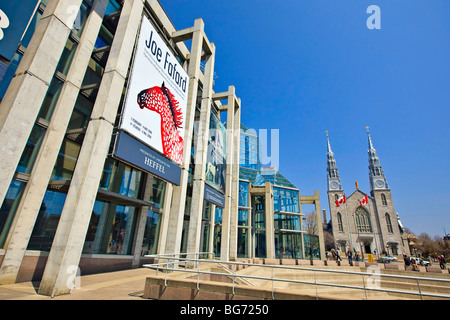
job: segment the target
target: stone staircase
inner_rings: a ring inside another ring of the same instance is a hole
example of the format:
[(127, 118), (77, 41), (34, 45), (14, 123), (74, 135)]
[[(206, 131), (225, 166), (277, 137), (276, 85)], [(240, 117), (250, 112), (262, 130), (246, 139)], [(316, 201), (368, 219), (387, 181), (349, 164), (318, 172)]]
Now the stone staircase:
[[(442, 279), (450, 280), (450, 275), (442, 274), (418, 274), (418, 272), (394, 270), (359, 267), (331, 267), (323, 266), (319, 268), (314, 266), (303, 266), (297, 269), (283, 269), (275, 267), (271, 268), (255, 266), (251, 266), (238, 271), (238, 275), (282, 279), (285, 281), (276, 281), (260, 279), (249, 279), (254, 286), (265, 288), (285, 289), (305, 293), (315, 294), (319, 297), (325, 297), (356, 300), (361, 299), (422, 299), (419, 295), (371, 290), (369, 289), (376, 289), (397, 290), (414, 293), (422, 293), (446, 295), (450, 296), (450, 282), (439, 282), (427, 280), (427, 278)], [(420, 276), (419, 287), (417, 283), (417, 279), (397, 278), (378, 276), (373, 272), (389, 275), (416, 277)], [(364, 275), (359, 274), (341, 273), (346, 271), (363, 273)], [(364, 288), (368, 288), (368, 290), (348, 288), (352, 286)], [(314, 271), (313, 268), (323, 270), (337, 272), (326, 272)], [(423, 299), (436, 299), (436, 298), (424, 296)], [(293, 281), (303, 281), (308, 283), (298, 283)], [(322, 285), (315, 285), (310, 283), (318, 283)]]
[[(220, 299), (224, 298), (210, 295), (219, 292), (228, 292), (227, 297), (233, 297), (235, 290), (245, 291), (244, 296), (268, 299), (319, 299), (342, 300), (407, 300), (450, 299), (446, 297), (430, 297), (425, 294), (444, 295), (450, 297), (450, 274), (443, 272), (421, 272), (405, 271), (403, 265), (392, 265), (387, 268), (383, 265), (376, 264), (370, 265), (361, 264), (357, 266), (343, 265), (292, 264), (292, 262), (272, 265), (264, 264), (256, 264), (252, 261), (239, 261), (240, 264), (218, 262), (200, 262), (200, 269), (187, 267), (190, 272), (181, 270), (168, 273), (168, 278), (173, 280), (172, 284), (175, 296), (179, 293), (176, 288), (195, 288), (203, 294), (208, 294), (209, 299)], [(394, 276), (389, 278), (378, 274)], [(420, 291), (424, 296), (417, 295)], [(388, 292), (393, 290), (402, 292)], [(201, 269), (201, 274), (196, 273)], [(160, 274), (162, 278), (167, 276)]]

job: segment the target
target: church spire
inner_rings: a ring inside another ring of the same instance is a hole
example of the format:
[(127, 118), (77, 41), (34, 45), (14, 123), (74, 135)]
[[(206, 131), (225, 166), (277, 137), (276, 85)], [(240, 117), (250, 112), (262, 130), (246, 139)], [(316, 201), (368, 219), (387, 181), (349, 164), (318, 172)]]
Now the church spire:
[(382, 168), (378, 157), (375, 149), (373, 145), (369, 130), (369, 127), (366, 127), (368, 136), (368, 144), (369, 166), (369, 174), (370, 184), (371, 190), (382, 189), (387, 189), (389, 188)]
[(342, 187), (336, 162), (331, 147), (328, 134), (328, 131), (326, 131), (327, 139), (327, 171), (328, 173), (327, 178), (328, 186), (328, 190), (342, 190)]

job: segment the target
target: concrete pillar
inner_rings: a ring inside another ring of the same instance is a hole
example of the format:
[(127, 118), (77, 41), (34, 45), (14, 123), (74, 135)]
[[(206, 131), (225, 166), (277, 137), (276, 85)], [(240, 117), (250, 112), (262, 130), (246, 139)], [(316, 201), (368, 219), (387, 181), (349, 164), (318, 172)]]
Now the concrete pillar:
[(266, 239), (266, 253), (268, 259), (275, 259), (275, 251), (274, 218), (274, 204), (272, 187), (270, 182), (266, 181), (265, 184), (265, 205)]
[(53, 76), (76, 17), (68, 7), (80, 6), (81, 0), (68, 1), (64, 0), (55, 0), (49, 2), (38, 25), (0, 106), (0, 182), (0, 203), (2, 203), (15, 172), (16, 168), (26, 144)]
[(111, 139), (111, 135), (122, 93), (143, 8), (143, 0), (129, 0), (124, 2), (116, 33), (112, 45), (110, 54), (100, 86), (98, 94), (80, 153), (52, 246), (39, 289), (39, 294), (54, 296), (70, 293), (73, 277), (69, 270), (74, 270), (74, 266), (78, 266), (98, 187)]
[[(200, 248), (202, 224), (202, 218), (204, 198), (204, 194), (206, 170), (209, 135), (209, 129), (213, 89), (213, 84), (215, 53), (215, 48), (212, 43), (212, 53), (207, 59), (205, 67), (200, 117), (198, 125), (198, 132), (196, 144), (196, 153), (194, 156), (195, 167), (194, 172), (193, 191), (191, 205), (187, 250), (188, 253), (201, 252)], [(194, 258), (194, 255), (188, 255), (188, 258)]]
[(202, 191), (204, 190), (209, 135), (209, 128), (212, 98), (212, 90), (214, 67), (214, 53), (209, 57), (205, 66), (205, 73), (203, 87), (201, 107), (197, 139), (196, 144), (196, 153), (194, 156), (195, 167), (194, 174), (193, 189), (199, 192), (193, 192), (192, 198), (187, 248), (187, 252), (198, 252), (199, 250), (201, 231), (201, 226), (203, 207), (204, 196)]
[(169, 221), (170, 211), (172, 200), (173, 189), (173, 185), (169, 183), (166, 183), (165, 195), (163, 207), (163, 211), (160, 229), (160, 233), (159, 236), (157, 253), (160, 254), (165, 254), (166, 242), (167, 237), (168, 233), (168, 227)]
[(101, 26), (108, 0), (98, 0), (94, 3), (92, 11), (86, 22), (84, 31), (74, 55), (73, 62), (68, 72), (58, 100), (54, 108), (53, 114), (36, 159), (27, 184), (20, 202), (5, 245), (7, 250), (0, 271), (0, 283), (14, 283), (16, 278), (37, 217), (60, 149), (84, 76), (87, 67), (93, 50), (95, 41)]
[[(211, 218), (209, 222), (210, 226), (209, 242), (208, 250), (206, 251), (213, 253), (214, 251), (214, 243), (215, 215), (216, 206), (215, 204), (211, 204)], [(209, 254), (211, 255), (208, 255), (208, 259), (212, 259), (213, 258), (213, 254)]]
[(181, 177), (179, 186), (174, 186), (173, 190), (172, 203), (169, 217), (165, 251), (167, 253), (179, 253), (180, 249), (185, 207), (186, 195), (189, 172), (190, 159), (191, 155), (190, 153), (192, 142), (193, 129), (195, 114), (195, 110), (197, 99), (198, 84), (200, 77), (200, 63), (202, 55), (203, 43), (205, 38), (204, 31), (204, 23), (202, 19), (196, 19), (193, 27), (175, 32), (171, 38), (176, 42), (192, 39), (191, 51), (190, 53), (188, 74), (189, 78), (188, 99), (186, 114), (184, 144), (184, 153), (181, 168)]
[(318, 232), (319, 240), (320, 254), (320, 258), (321, 260), (325, 260), (325, 248), (324, 239), (323, 226), (321, 216), (320, 198), (318, 190), (315, 190), (314, 194), (315, 202), (314, 200), (316, 216), (316, 221)]
[(238, 219), (239, 190), (239, 170), (240, 148), (240, 109), (240, 99), (234, 95), (233, 108), (229, 107), (229, 112), (234, 113), (233, 119), (232, 138), (231, 142), (232, 144), (232, 149), (231, 151), (232, 157), (230, 165), (231, 173), (231, 179), (232, 185), (231, 190), (231, 212), (230, 210), (231, 217), (230, 221), (231, 225), (230, 232), (230, 259), (237, 259), (237, 241)]
[[(232, 237), (236, 237), (237, 242), (237, 230), (231, 235), (232, 200), (233, 170), (232, 161), (233, 163), (233, 153), (234, 147), (233, 142), (234, 122), (235, 90), (235, 86), (229, 86), (228, 91), (221, 93), (216, 93), (213, 97), (214, 100), (221, 100), (228, 99), (228, 104), (220, 111), (227, 111), (227, 150), (225, 186), (225, 205), (223, 210), (222, 221), (221, 255), (220, 260), (225, 261), (230, 261), (230, 242)], [(233, 257), (237, 257), (235, 253)]]

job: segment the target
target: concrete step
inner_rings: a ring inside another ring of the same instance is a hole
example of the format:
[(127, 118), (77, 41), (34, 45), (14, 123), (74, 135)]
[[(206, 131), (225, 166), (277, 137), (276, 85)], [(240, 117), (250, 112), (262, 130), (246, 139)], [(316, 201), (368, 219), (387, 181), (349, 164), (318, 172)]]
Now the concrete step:
[[(338, 295), (343, 295), (357, 299), (374, 299), (389, 296), (393, 298), (420, 299), (419, 296), (408, 294), (398, 294), (375, 291), (367, 291), (365, 294), (363, 290), (337, 287), (341, 285), (364, 287), (376, 286), (383, 289), (399, 290), (408, 292), (419, 293), (416, 279), (412, 279), (381, 277), (377, 277), (370, 273), (363, 276), (359, 274), (353, 274), (322, 272), (310, 270), (280, 269), (275, 268), (249, 267), (238, 272), (239, 274), (251, 276), (257, 276), (270, 278), (294, 280), (332, 284), (336, 284), (336, 287), (328, 286), (317, 286), (317, 292), (322, 294), (326, 293)], [(311, 284), (307, 284), (295, 283), (287, 281), (275, 281), (273, 284), (271, 280), (249, 279), (254, 285), (262, 287), (295, 290), (311, 290), (316, 291), (315, 285)], [(420, 289), (422, 293), (450, 295), (450, 283), (426, 280), (426, 278), (438, 278), (440, 275), (428, 275), (420, 280)], [(413, 273), (408, 275), (417, 277), (418, 273), (390, 270), (382, 270), (380, 273), (404, 275), (406, 273)], [(367, 272), (367, 268), (349, 267), (347, 271), (363, 272)], [(441, 275), (444, 280), (449, 278), (445, 275)], [(338, 270), (342, 271), (344, 270), (341, 266)], [(322, 267), (319, 269), (326, 269)]]

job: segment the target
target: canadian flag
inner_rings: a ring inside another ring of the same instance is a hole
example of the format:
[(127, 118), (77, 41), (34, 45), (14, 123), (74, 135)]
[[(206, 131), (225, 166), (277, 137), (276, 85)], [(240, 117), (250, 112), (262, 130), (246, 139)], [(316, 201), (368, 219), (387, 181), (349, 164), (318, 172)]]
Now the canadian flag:
[(364, 198), (360, 201), (360, 206), (362, 206), (368, 204), (368, 200), (367, 193)]
[(337, 207), (339, 207), (340, 204), (342, 204), (346, 203), (345, 196), (345, 194), (342, 195), (342, 196), (338, 198), (335, 202)]

